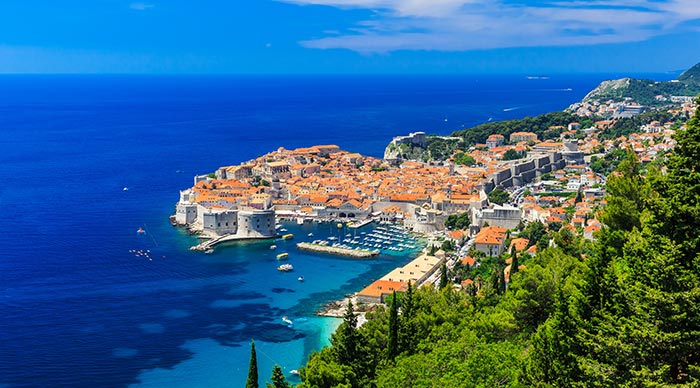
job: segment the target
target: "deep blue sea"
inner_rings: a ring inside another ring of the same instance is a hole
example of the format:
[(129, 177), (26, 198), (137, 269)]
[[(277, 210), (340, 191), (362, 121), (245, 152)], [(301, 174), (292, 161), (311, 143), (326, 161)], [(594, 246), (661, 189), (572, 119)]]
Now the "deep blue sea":
[[(287, 148), (332, 143), (346, 149), (380, 157), (391, 137), (418, 130), (440, 134), (487, 121), (522, 117), (562, 109), (581, 98), (607, 76), (554, 76), (546, 80), (529, 80), (522, 76), (247, 76), (0, 76), (0, 291), (0, 387), (243, 387), (247, 371), (250, 339), (256, 340), (261, 381), (266, 381), (275, 362), (287, 372), (301, 366), (309, 353), (325, 345), (338, 320), (314, 317), (313, 312), (323, 303), (356, 291), (410, 258), (410, 254), (384, 255), (366, 262), (297, 252), (292, 242), (278, 242), (277, 251), (269, 250), (270, 242), (234, 244), (209, 255), (187, 251), (194, 238), (168, 224), (180, 191), (192, 185), (192, 175), (214, 171), (219, 166), (239, 163), (283, 146)], [(318, 238), (334, 231), (331, 225), (287, 225), (300, 242), (312, 231)], [(276, 272), (275, 253), (288, 251), (295, 273)], [(151, 260), (128, 252), (134, 249), (151, 250)], [(295, 321), (290, 329), (280, 319), (285, 314)], [(146, 227), (147, 235), (137, 235), (138, 227)]]

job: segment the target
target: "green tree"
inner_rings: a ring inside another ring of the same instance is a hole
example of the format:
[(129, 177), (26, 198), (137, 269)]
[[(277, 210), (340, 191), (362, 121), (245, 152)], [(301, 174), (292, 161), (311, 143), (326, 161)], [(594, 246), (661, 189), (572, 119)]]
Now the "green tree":
[(455, 249), (455, 245), (454, 241), (447, 239), (441, 245), (441, 249), (447, 252), (452, 251)]
[(389, 333), (388, 350), (388, 356), (390, 360), (394, 360), (394, 358), (398, 355), (399, 349), (399, 321), (398, 308), (399, 302), (397, 298), (396, 292), (394, 289), (390, 303)]
[(279, 365), (274, 365), (271, 378), (272, 384), (266, 382), (266, 388), (291, 388), (291, 385), (287, 381)]
[(434, 245), (431, 245), (428, 251), (428, 255), (432, 256), (433, 255), (436, 253), (437, 249), (438, 248)]
[(250, 356), (248, 376), (246, 382), (246, 388), (259, 388), (258, 377), (257, 359), (254, 341), (251, 341), (251, 351)]
[(400, 322), (399, 342), (400, 348), (400, 353), (403, 352), (413, 353), (416, 345), (416, 329), (414, 319), (416, 311), (415, 312), (414, 297), (414, 289), (411, 281), (409, 281), (406, 292), (403, 296), (401, 310), (402, 308), (402, 316)]
[(523, 158), (526, 156), (526, 152), (520, 152), (514, 150), (514, 149), (510, 149), (505, 152), (503, 156), (503, 160), (509, 161), (510, 160), (515, 160)]
[(445, 263), (443, 263), (440, 268), (440, 272), (439, 289), (443, 289), (447, 287), (449, 283), (447, 271), (447, 267)]
[(333, 360), (332, 349), (327, 348), (317, 353), (312, 353), (306, 365), (300, 369), (300, 376), (303, 382), (302, 388), (352, 388), (352, 381), (356, 381), (356, 377), (351, 367), (344, 365), (340, 365)]
[(493, 190), (487, 195), (489, 201), (493, 203), (495, 203), (501, 205), (510, 200), (510, 196), (508, 192), (502, 189), (498, 188), (497, 188)]
[(541, 238), (547, 234), (546, 227), (542, 222), (538, 221), (534, 221), (527, 224), (527, 225), (519, 235), (524, 238), (529, 239), (528, 246), (529, 247), (536, 244)]
[(627, 149), (625, 158), (620, 164), (617, 172), (608, 178), (606, 187), (607, 195), (607, 205), (602, 211), (600, 216), (603, 223), (614, 230), (630, 231), (635, 228), (639, 229), (641, 226), (641, 213), (646, 204), (649, 193), (643, 182), (644, 178), (640, 175), (641, 165), (634, 151)]
[(356, 360), (359, 354), (358, 350), (360, 338), (360, 336), (357, 330), (357, 317), (354, 312), (354, 307), (352, 301), (349, 301), (343, 318), (343, 322), (336, 331), (336, 333), (332, 336), (331, 341), (333, 345), (335, 360), (337, 363), (345, 365), (352, 365), (353, 361)]
[(515, 250), (515, 246), (514, 244), (511, 250), (511, 257), (512, 261), (511, 262), (510, 278), (511, 282), (513, 278), (513, 275), (519, 271), (518, 266), (519, 268), (518, 255), (516, 248)]
[(471, 156), (463, 152), (457, 152), (454, 156), (454, 160), (455, 164), (469, 166), (473, 166), (476, 164), (476, 160)]
[(462, 212), (464, 213), (449, 215), (445, 223), (446, 228), (453, 230), (458, 230), (467, 229), (470, 225), (471, 221), (469, 212)]

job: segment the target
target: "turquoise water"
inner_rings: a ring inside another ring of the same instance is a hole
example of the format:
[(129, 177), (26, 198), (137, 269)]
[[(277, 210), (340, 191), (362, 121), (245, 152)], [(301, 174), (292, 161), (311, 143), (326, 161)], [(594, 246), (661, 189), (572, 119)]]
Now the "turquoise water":
[[(281, 222), (286, 231), (279, 233), (293, 233), (295, 237), (289, 240), (280, 239), (229, 243), (218, 247), (212, 255), (198, 254), (197, 259), (209, 265), (223, 265), (231, 268), (230, 287), (220, 298), (209, 302), (209, 308), (222, 311), (244, 310), (254, 306), (265, 306), (266, 311), (261, 311), (245, 318), (233, 317), (230, 322), (209, 326), (213, 333), (223, 336), (233, 333), (247, 332), (256, 342), (261, 379), (267, 379), (274, 364), (279, 364), (292, 382), (299, 380), (288, 372), (303, 365), (308, 354), (327, 345), (331, 334), (340, 323), (340, 319), (316, 316), (315, 312), (326, 302), (341, 298), (346, 293), (355, 292), (390, 270), (407, 262), (418, 253), (420, 244), (414, 250), (401, 252), (388, 251), (374, 259), (353, 259), (307, 252), (296, 248), (296, 243), (347, 235), (363, 236), (362, 232), (371, 233), (375, 226), (371, 224), (356, 230), (345, 228), (339, 230), (336, 223), (307, 223), (300, 225), (293, 222)], [(247, 364), (239, 362), (249, 357), (248, 343), (223, 343), (210, 338), (189, 339), (181, 348), (192, 356), (171, 368), (156, 368), (141, 372), (134, 387), (199, 387), (223, 386), (232, 381), (244, 382), (247, 375)], [(155, 322), (141, 327), (144, 331), (160, 335), (165, 330)], [(295, 269), (290, 272), (281, 272), (276, 269), (282, 263), (291, 263)], [(258, 337), (250, 326), (260, 326), (268, 332)], [(290, 253), (286, 260), (277, 260), (276, 255), (283, 252)], [(186, 320), (189, 314), (185, 311), (172, 313)], [(290, 327), (282, 320), (283, 315), (294, 321)], [(305, 277), (303, 283), (298, 280), (299, 276)], [(246, 276), (239, 276), (245, 270)]]

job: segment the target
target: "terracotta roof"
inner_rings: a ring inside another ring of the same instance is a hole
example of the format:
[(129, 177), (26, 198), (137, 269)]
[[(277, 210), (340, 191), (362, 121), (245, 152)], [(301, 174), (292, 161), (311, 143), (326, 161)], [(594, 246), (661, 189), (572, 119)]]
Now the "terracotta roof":
[(384, 280), (377, 280), (370, 285), (365, 288), (358, 293), (359, 295), (376, 297), (380, 297), (384, 294), (389, 294), (394, 291), (401, 292), (405, 291), (407, 288), (407, 283), (403, 282), (392, 281)]

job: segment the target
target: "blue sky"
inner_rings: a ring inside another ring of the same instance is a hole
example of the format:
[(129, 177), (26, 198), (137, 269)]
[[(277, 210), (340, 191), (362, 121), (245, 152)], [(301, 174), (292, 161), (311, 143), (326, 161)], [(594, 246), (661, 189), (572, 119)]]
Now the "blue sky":
[(3, 0), (0, 6), (0, 72), (5, 73), (540, 73), (613, 72), (636, 73), (681, 70), (700, 61), (700, 0), (283, 0), (155, 0), (149, 1), (93, 0)]

